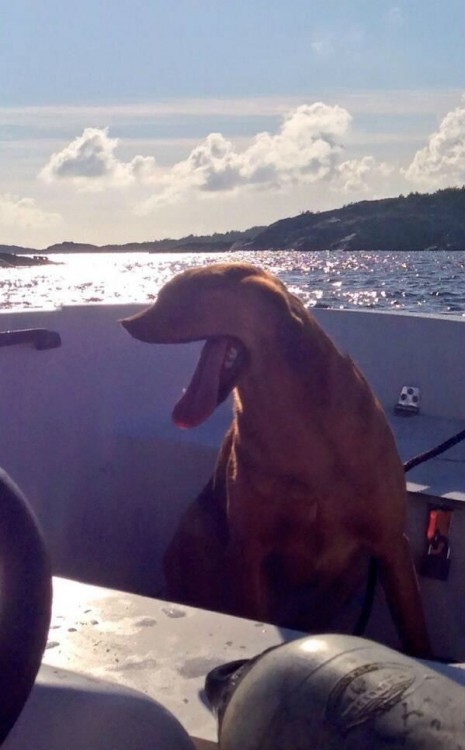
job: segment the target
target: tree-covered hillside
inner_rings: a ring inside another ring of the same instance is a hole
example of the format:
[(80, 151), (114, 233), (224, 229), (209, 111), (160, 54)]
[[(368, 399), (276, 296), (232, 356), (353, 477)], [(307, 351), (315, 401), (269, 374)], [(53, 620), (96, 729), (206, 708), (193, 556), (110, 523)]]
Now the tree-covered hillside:
[[(40, 251), (41, 255), (60, 253), (103, 252), (210, 252), (224, 252), (243, 248), (249, 250), (266, 250), (293, 249), (301, 251), (333, 250), (414, 251), (433, 249), (458, 251), (465, 249), (465, 187), (444, 189), (433, 194), (412, 193), (406, 196), (377, 200), (363, 201), (346, 205), (341, 208), (320, 212), (304, 212), (297, 216), (280, 220), (267, 227), (256, 226), (244, 231), (232, 231), (201, 236), (191, 235), (178, 239), (167, 239), (125, 244), (111, 244), (100, 246), (69, 241), (56, 244)], [(0, 245), (0, 252), (7, 255), (19, 253), (36, 254), (37, 250), (14, 246)], [(12, 265), (8, 257), (4, 264)]]
[(337, 249), (348, 250), (373, 250), (390, 251), (436, 249), (447, 250), (465, 250), (465, 187), (441, 190), (433, 194), (413, 193), (407, 196), (348, 204), (342, 208), (318, 213), (306, 212), (294, 217), (275, 222), (262, 232), (248, 245), (248, 249), (297, 249), (301, 251)]

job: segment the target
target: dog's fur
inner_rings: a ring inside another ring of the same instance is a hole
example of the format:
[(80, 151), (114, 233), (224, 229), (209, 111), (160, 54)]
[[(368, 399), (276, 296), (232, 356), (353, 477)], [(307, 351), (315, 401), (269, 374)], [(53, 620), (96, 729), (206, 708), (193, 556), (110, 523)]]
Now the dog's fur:
[[(362, 375), (350, 358), (341, 353), (297, 298), (274, 276), (249, 264), (215, 264), (185, 271), (166, 284), (153, 307), (122, 323), (134, 337), (153, 343), (174, 343), (194, 340), (225, 341), (228, 352), (232, 343), (240, 353), (230, 371), (223, 370), (209, 409), (192, 406), (192, 392), (187, 395), (188, 408), (175, 407), (175, 422), (191, 427), (204, 419), (230, 390), (234, 389), (234, 417), (223, 443), (213, 478), (182, 519), (165, 557), (168, 598), (253, 618), (313, 630), (326, 628), (360, 581), (360, 562), (363, 555), (376, 557), (387, 599), (405, 649), (416, 655), (429, 655), (430, 649), (415, 572), (408, 543), (404, 533), (406, 493), (404, 473), (385, 414)], [(193, 380), (203, 378), (201, 365)]]

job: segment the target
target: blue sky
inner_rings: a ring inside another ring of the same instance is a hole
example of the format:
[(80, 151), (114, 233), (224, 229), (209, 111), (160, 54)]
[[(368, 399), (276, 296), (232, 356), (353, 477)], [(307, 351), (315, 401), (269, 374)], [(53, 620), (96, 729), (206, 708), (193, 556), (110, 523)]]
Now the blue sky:
[(306, 210), (322, 210), (360, 199), (383, 197), (417, 190), (426, 191), (463, 183), (465, 164), (465, 101), (463, 97), (463, 51), (464, 9), (462, 0), (415, 0), (395, 2), (356, 0), (247, 0), (83, 0), (77, 4), (64, 0), (14, 0), (0, 19), (0, 243), (42, 247), (64, 239), (102, 243), (136, 241), (239, 228), (265, 223)]

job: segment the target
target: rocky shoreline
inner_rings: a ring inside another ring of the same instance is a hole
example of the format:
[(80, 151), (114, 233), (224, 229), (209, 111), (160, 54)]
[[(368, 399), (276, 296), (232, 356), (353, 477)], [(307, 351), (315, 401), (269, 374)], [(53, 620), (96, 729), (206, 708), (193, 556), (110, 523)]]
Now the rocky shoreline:
[(237, 250), (287, 250), (310, 251), (331, 250), (354, 251), (411, 251), (434, 250), (461, 251), (465, 250), (465, 187), (444, 189), (431, 194), (414, 193), (394, 198), (361, 201), (335, 209), (320, 212), (304, 211), (300, 215), (279, 220), (268, 226), (256, 226), (244, 231), (232, 231), (202, 236), (190, 235), (182, 238), (97, 246), (92, 244), (67, 241), (52, 245), (41, 251), (12, 245), (0, 245), (0, 266), (23, 265), (39, 265), (49, 262), (48, 256), (58, 253), (126, 253), (133, 252), (164, 253), (210, 253), (233, 252)]
[(10, 253), (0, 252), (0, 267), (4, 267), (6, 268), (10, 267), (27, 266), (48, 265), (54, 263), (46, 256), (35, 255), (29, 256), (18, 255), (14, 253)]

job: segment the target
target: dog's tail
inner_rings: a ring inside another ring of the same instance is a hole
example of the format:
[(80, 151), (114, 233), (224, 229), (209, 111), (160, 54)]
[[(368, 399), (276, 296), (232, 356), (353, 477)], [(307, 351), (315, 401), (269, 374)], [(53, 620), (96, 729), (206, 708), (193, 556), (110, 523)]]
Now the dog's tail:
[[(362, 636), (365, 631), (370, 617), (375, 595), (376, 586), (378, 574), (378, 564), (376, 558), (372, 557), (370, 559), (365, 592), (361, 613), (353, 630), (354, 635)], [(465, 439), (465, 430), (463, 430), (435, 447), (417, 455), (411, 458), (403, 464), (404, 472), (406, 473), (415, 467), (443, 453), (447, 450)]]
[(362, 608), (359, 616), (354, 628), (353, 629), (352, 634), (360, 637), (364, 634), (370, 618), (375, 596), (378, 573), (378, 561), (374, 556), (370, 557), (365, 591)]

